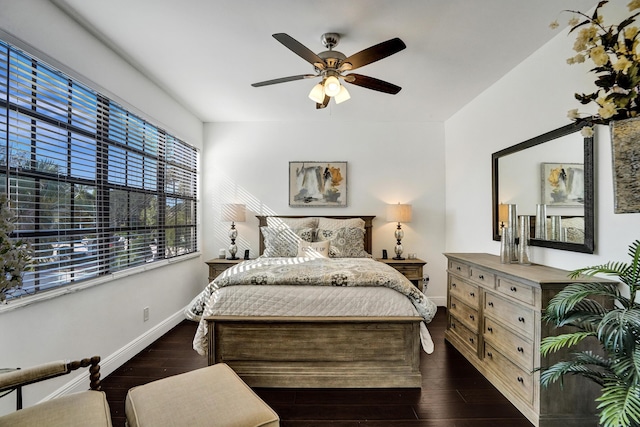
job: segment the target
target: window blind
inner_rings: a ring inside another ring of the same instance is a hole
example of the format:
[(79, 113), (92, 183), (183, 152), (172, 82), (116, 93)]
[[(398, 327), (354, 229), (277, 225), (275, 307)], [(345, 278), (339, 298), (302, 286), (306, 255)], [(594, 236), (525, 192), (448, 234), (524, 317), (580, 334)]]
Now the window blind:
[(0, 190), (8, 195), (16, 220), (16, 229), (12, 238), (21, 238), (31, 243), (34, 255), (30, 270), (24, 274), (24, 286), (6, 297), (28, 295), (145, 264), (188, 254), (197, 250), (196, 212), (198, 152), (195, 148), (132, 113), (108, 98), (11, 45), (0, 41)]

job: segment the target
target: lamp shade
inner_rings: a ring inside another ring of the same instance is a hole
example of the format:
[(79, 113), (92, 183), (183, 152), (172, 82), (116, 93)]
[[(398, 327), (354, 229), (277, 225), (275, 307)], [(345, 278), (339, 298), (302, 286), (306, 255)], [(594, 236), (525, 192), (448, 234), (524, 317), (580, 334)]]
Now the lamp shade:
[(324, 99), (324, 89), (323, 84), (319, 83), (314, 86), (309, 94), (309, 98), (317, 103), (323, 103)]
[(340, 91), (341, 86), (339, 80), (334, 76), (329, 76), (325, 81), (324, 86), (324, 90), (325, 94), (331, 97), (337, 95)]
[(350, 95), (344, 85), (341, 85), (340, 91), (339, 92), (334, 98), (336, 104), (339, 104), (350, 99)]
[(387, 216), (387, 221), (392, 222), (406, 223), (411, 222), (412, 216), (412, 205), (408, 204), (392, 204), (387, 206), (387, 211), (386, 218)]
[(499, 206), (499, 222), (503, 223), (508, 221), (508, 217), (509, 205), (501, 203)]
[(244, 204), (222, 204), (222, 221), (235, 222), (244, 222), (246, 219), (246, 210)]

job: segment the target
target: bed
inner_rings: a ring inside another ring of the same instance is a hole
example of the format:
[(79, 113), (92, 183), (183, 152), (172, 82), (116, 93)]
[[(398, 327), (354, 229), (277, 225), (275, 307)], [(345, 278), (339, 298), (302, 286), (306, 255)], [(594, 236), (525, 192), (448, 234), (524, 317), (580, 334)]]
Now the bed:
[(394, 269), (371, 258), (371, 233), (373, 216), (354, 217), (350, 216), (316, 217), (288, 216), (258, 216), (260, 228), (260, 258), (240, 263), (217, 277), (185, 310), (186, 317), (199, 321), (193, 349), (208, 357), (208, 364), (227, 363), (252, 387), (334, 388), (358, 388), (421, 387), (419, 364), (421, 349), (429, 353), (434, 347), (425, 324), (435, 316), (436, 306), (407, 279)]

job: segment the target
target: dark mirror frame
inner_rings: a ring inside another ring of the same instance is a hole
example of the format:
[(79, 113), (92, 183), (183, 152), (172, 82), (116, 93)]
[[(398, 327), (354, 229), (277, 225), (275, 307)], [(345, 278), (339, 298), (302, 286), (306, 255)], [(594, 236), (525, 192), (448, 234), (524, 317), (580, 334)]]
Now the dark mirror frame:
[[(594, 137), (584, 137), (584, 191), (585, 195), (584, 210), (585, 239), (583, 244), (530, 238), (530, 245), (563, 250), (586, 253), (594, 253), (594, 160), (593, 156), (594, 142)], [(500, 158), (576, 132), (580, 132), (583, 127), (588, 126), (585, 122), (574, 123), (570, 124), (494, 153), (492, 155), (492, 220), (493, 240), (500, 241), (499, 226), (499, 175), (498, 164)]]

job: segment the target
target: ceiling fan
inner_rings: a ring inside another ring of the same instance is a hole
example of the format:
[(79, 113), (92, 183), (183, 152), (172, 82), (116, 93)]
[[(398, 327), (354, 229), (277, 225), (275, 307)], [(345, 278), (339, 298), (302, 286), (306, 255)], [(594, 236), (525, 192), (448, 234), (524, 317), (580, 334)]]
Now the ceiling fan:
[(405, 43), (397, 37), (370, 47), (348, 57), (341, 52), (332, 50), (340, 41), (340, 35), (336, 33), (326, 33), (322, 35), (321, 40), (323, 44), (328, 50), (317, 54), (290, 36), (284, 33), (276, 33), (273, 37), (296, 54), (314, 66), (315, 74), (303, 74), (264, 81), (252, 84), (253, 87), (257, 87), (305, 79), (321, 77), (322, 81), (314, 86), (308, 97), (316, 102), (316, 108), (321, 109), (327, 106), (331, 98), (334, 98), (337, 104), (348, 100), (350, 96), (345, 86), (340, 84), (340, 78), (345, 82), (373, 90), (396, 95), (402, 88), (398, 86), (375, 78), (353, 73), (343, 75), (344, 72), (354, 70), (394, 54), (406, 48)]

